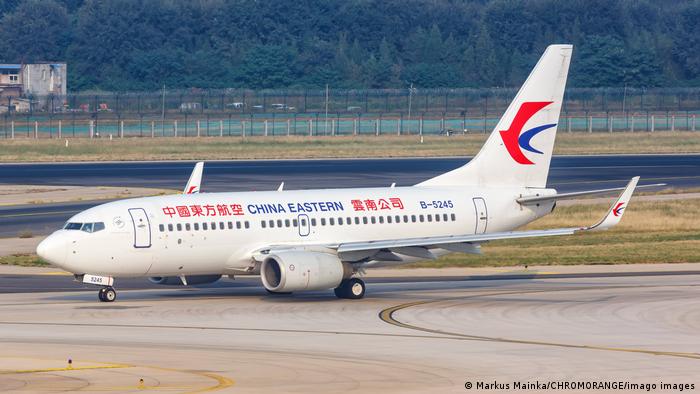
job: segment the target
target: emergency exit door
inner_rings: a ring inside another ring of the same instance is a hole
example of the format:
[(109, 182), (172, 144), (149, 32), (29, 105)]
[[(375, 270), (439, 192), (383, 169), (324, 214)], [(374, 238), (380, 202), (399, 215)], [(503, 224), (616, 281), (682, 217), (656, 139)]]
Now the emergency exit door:
[(150, 222), (144, 209), (140, 208), (132, 208), (128, 210), (133, 222), (134, 234), (134, 248), (149, 248), (151, 245), (151, 237)]
[(475, 229), (475, 234), (482, 234), (486, 232), (488, 221), (488, 213), (485, 201), (483, 198), (479, 197), (477, 198), (473, 198), (473, 201), (475, 209), (475, 216), (476, 220)]

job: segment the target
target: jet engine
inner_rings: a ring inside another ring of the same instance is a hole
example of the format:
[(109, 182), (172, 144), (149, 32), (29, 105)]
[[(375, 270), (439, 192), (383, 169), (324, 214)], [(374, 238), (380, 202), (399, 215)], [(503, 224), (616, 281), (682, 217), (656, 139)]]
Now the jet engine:
[(342, 280), (351, 276), (352, 268), (349, 264), (341, 262), (339, 258), (333, 254), (318, 252), (292, 251), (282, 251), (269, 254), (263, 261), (260, 269), (261, 277), (264, 287), (271, 292), (290, 292), (306, 290), (324, 290), (338, 287)]
[[(194, 275), (192, 276), (186, 276), (187, 285), (194, 285), (207, 284), (212, 283), (218, 281), (221, 277), (221, 275)], [(168, 276), (166, 277), (149, 277), (148, 280), (152, 283), (160, 285), (182, 286), (183, 284), (180, 278), (176, 276)]]

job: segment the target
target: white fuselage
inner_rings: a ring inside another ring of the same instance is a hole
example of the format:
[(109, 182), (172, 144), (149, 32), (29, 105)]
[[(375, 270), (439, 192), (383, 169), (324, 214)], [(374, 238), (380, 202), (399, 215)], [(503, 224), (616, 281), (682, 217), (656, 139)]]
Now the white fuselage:
[[(271, 246), (336, 245), (349, 242), (487, 233), (513, 230), (551, 212), (553, 204), (522, 206), (515, 201), (518, 196), (533, 194), (533, 190), (525, 188), (421, 187), (405, 187), (254, 192), (184, 194), (130, 199), (107, 203), (84, 211), (71, 218), (68, 223), (104, 223), (104, 229), (92, 232), (64, 229), (56, 231), (43, 244), (43, 255), (51, 255), (51, 262), (71, 272), (120, 277), (221, 274), (231, 274), (255, 271), (254, 253)], [(539, 194), (554, 194), (554, 189), (536, 189)], [(370, 266), (382, 261), (369, 261)], [(416, 261), (407, 257), (403, 262)]]

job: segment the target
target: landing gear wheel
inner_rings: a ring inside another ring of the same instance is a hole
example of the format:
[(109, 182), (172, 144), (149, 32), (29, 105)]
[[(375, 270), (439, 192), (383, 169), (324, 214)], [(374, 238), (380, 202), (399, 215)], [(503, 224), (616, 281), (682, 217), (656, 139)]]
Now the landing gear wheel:
[(103, 302), (113, 302), (116, 298), (116, 292), (114, 288), (110, 287), (104, 287), (99, 290), (98, 295), (99, 300)]
[(364, 297), (366, 288), (364, 281), (358, 278), (350, 278), (352, 279), (343, 280), (339, 286), (334, 289), (335, 294), (338, 298), (349, 299), (360, 299)]

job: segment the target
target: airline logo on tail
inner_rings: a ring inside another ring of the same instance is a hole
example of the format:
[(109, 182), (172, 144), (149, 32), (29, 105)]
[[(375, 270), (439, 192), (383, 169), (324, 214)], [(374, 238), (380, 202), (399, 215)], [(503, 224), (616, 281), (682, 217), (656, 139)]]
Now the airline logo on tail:
[(614, 207), (613, 211), (613, 215), (617, 217), (620, 216), (621, 216), (623, 210), (625, 209), (624, 202), (620, 202)]
[(535, 114), (553, 102), (548, 102), (525, 102), (521, 105), (512, 122), (508, 130), (501, 130), (500, 134), (507, 149), (512, 158), (519, 164), (530, 165), (535, 164), (524, 155), (523, 149), (536, 154), (542, 154), (544, 153), (531, 146), (531, 139), (536, 135), (543, 131), (556, 126), (556, 124), (547, 124), (538, 126), (525, 131), (521, 133), (523, 127)]
[(189, 186), (188, 190), (184, 193), (187, 194), (195, 194), (199, 192), (197, 185), (191, 185), (193, 186)]

